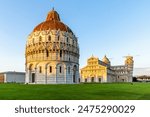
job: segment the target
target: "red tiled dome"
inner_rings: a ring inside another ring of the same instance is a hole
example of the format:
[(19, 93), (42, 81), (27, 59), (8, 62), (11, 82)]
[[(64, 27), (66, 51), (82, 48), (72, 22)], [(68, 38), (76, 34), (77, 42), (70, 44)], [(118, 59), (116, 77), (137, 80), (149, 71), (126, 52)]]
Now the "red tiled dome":
[(69, 32), (72, 32), (70, 28), (66, 25), (60, 21), (60, 19), (59, 15), (55, 10), (54, 12), (54, 8), (53, 10), (49, 12), (47, 16), (46, 21), (41, 23), (37, 26), (34, 28), (33, 32), (39, 31), (50, 30), (57, 30)]

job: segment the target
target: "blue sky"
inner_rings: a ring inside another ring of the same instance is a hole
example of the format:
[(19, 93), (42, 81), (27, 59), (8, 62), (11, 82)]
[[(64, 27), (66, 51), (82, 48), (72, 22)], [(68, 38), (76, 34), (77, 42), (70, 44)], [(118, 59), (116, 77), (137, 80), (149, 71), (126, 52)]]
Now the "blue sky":
[(54, 6), (56, 11), (60, 14), (61, 20), (71, 28), (78, 38), (80, 47), (80, 67), (86, 66), (86, 61), (92, 54), (100, 59), (106, 54), (111, 60), (112, 65), (117, 65), (124, 64), (124, 60), (123, 56), (125, 56), (129, 54), (134, 56), (135, 64), (135, 68), (149, 69), (150, 65), (150, 53), (149, 55), (150, 45), (150, 0), (1, 0), (0, 3), (0, 56), (0, 72), (5, 71), (24, 71), (25, 65), (25, 57), (24, 55), (25, 51), (25, 47), (27, 36), (31, 33), (35, 26), (44, 21), (48, 13)]

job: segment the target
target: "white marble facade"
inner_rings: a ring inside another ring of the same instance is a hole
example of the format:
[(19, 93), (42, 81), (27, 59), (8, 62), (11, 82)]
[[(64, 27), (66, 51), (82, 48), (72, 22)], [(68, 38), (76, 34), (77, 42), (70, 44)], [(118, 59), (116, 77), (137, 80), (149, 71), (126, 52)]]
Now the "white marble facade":
[(133, 57), (131, 56), (126, 56), (125, 64), (124, 65), (112, 66), (111, 63), (107, 57), (105, 56), (102, 61), (100, 60), (96, 57), (93, 56), (89, 58), (87, 62), (87, 65), (81, 69), (80, 74), (80, 80), (81, 82), (90, 83), (96, 82), (99, 83), (103, 83), (110, 82), (108, 83), (117, 82), (132, 82), (133, 76), (133, 68), (134, 64)]
[(76, 37), (70, 29), (70, 28), (61, 22), (60, 23), (59, 15), (56, 11), (52, 10), (48, 15), (46, 21), (41, 26), (37, 26), (34, 30), (29, 36), (26, 45), (26, 83), (41, 84), (75, 84), (79, 82), (79, 50), (78, 41)]

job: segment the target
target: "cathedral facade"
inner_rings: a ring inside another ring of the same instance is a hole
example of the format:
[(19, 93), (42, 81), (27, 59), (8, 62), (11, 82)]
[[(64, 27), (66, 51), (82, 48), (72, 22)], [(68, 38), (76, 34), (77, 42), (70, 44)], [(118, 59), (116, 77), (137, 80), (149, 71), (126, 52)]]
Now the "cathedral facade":
[(79, 82), (79, 47), (77, 38), (69, 27), (62, 22), (61, 21), (58, 13), (53, 9), (53, 10), (49, 12), (45, 21), (36, 26), (32, 32), (28, 37), (26, 45), (26, 50), (25, 54), (26, 58), (26, 83), (41, 84), (75, 84)]
[(80, 81), (83, 82), (95, 82), (100, 83), (111, 82), (109, 83), (114, 82), (132, 82), (133, 72), (133, 67), (134, 63), (133, 58), (132, 56), (126, 56), (125, 64), (124, 65), (112, 66), (111, 67), (111, 63), (109, 59), (105, 56), (104, 57), (102, 61), (97, 58), (93, 56), (91, 57), (87, 60), (87, 66), (85, 66), (85, 67), (81, 69), (80, 77)]

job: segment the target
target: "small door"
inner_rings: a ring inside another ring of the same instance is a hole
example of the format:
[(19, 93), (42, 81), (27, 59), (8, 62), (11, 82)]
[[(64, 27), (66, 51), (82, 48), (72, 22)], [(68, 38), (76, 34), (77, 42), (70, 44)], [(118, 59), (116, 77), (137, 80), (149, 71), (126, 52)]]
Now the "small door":
[(125, 79), (122, 79), (122, 82), (125, 82)]
[(87, 83), (87, 79), (85, 79), (85, 83)]
[(91, 80), (92, 84), (94, 81), (94, 77), (92, 77)]
[(73, 78), (73, 83), (76, 83), (76, 77), (74, 73)]
[(35, 73), (32, 73), (32, 83), (35, 83)]
[(98, 82), (101, 82), (101, 78), (97, 79), (100, 81)]

